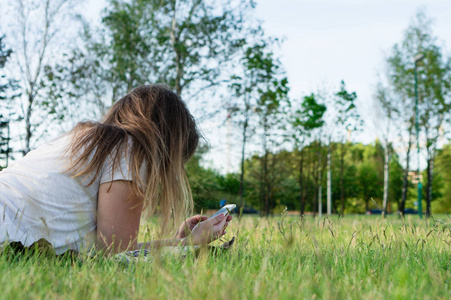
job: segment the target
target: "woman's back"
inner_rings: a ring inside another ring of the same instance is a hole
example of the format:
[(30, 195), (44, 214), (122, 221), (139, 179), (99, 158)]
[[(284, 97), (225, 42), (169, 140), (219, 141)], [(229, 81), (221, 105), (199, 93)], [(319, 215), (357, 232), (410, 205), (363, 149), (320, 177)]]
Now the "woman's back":
[(98, 191), (101, 183), (122, 179), (129, 180), (128, 172), (123, 172), (127, 167), (127, 162), (123, 156), (120, 165), (120, 169), (112, 175), (110, 167), (111, 162), (107, 159), (99, 175), (90, 186), (86, 184), (92, 180), (93, 174), (85, 178), (79, 177), (75, 178), (66, 171), (68, 163), (65, 157), (65, 152), (70, 141), (70, 136), (65, 135), (32, 151), (16, 163), (0, 172), (0, 243), (7, 241), (13, 241), (20, 242), (27, 247), (42, 238), (51, 243), (57, 255), (69, 249), (80, 250), (84, 246), (90, 246), (94, 243), (96, 228), (96, 215)]
[(73, 178), (63, 171), (67, 163), (63, 156), (69, 140), (67, 136), (63, 136), (30, 152), (23, 158), (10, 167), (0, 172), (0, 207), (2, 216), (0, 222), (0, 242), (11, 241), (21, 242), (25, 246), (29, 246), (38, 240), (43, 238), (53, 245), (56, 254), (62, 253), (68, 249), (79, 250), (85, 238), (94, 238), (95, 229), (96, 203), (99, 180), (94, 184), (85, 188), (78, 179)]

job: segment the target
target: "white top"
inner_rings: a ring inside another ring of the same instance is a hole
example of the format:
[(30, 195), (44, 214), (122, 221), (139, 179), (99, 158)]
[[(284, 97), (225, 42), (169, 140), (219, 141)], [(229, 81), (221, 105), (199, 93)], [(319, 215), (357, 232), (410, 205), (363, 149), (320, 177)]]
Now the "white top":
[(58, 255), (69, 249), (79, 251), (88, 249), (94, 244), (96, 233), (96, 213), (99, 184), (119, 180), (131, 180), (128, 164), (126, 157), (121, 158), (120, 168), (118, 167), (112, 176), (111, 168), (112, 158), (107, 159), (94, 183), (87, 188), (86, 184), (90, 181), (94, 174), (82, 182), (80, 178), (74, 178), (64, 172), (68, 162), (63, 156), (71, 136), (65, 135), (30, 152), (25, 157), (0, 172), (0, 245), (7, 241), (17, 241), (28, 247), (40, 239), (44, 239), (50, 243)]

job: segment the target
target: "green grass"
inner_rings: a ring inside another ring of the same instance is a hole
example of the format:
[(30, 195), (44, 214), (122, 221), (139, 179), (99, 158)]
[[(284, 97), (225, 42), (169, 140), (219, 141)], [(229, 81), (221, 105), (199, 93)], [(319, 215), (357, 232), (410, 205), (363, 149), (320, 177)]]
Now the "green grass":
[[(0, 255), (0, 298), (126, 298), (149, 299), (163, 298), (176, 299), (185, 298), (210, 299), (271, 299), (275, 298), (292, 299), (306, 298), (341, 299), (451, 299), (451, 224), (451, 220), (446, 216), (435, 217), (440, 221), (421, 222), (414, 216), (406, 218), (404, 223), (394, 215), (385, 220), (372, 216), (347, 216), (341, 220), (335, 216), (329, 219), (320, 219), (292, 217), (277, 217), (266, 219), (246, 216), (240, 222), (236, 219), (229, 225), (227, 237), (237, 236), (237, 242), (231, 250), (218, 256), (203, 251), (197, 259), (190, 255), (185, 259), (170, 255), (157, 255), (149, 262), (138, 261), (127, 266), (111, 259), (100, 258), (91, 260), (75, 261), (34, 254), (18, 256), (7, 254)], [(143, 227), (143, 235), (155, 235), (155, 226), (150, 223)]]

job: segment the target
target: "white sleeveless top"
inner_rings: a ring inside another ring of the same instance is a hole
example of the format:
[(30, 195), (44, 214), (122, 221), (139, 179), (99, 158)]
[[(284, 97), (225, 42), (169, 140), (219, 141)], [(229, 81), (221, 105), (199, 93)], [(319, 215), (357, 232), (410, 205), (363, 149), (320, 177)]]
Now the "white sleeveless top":
[(0, 172), (0, 246), (7, 242), (21, 242), (26, 248), (42, 238), (50, 243), (57, 254), (63, 253), (69, 249), (78, 251), (89, 250), (95, 241), (96, 233), (96, 217), (98, 190), (100, 184), (117, 180), (131, 180), (127, 157), (122, 157), (120, 165), (112, 175), (111, 169), (112, 159), (107, 159), (94, 183), (87, 187), (86, 183), (90, 182), (94, 174), (87, 178), (82, 182), (80, 178), (74, 178), (64, 172), (68, 162), (63, 156), (71, 137), (64, 134), (63, 136), (30, 152), (20, 160)]

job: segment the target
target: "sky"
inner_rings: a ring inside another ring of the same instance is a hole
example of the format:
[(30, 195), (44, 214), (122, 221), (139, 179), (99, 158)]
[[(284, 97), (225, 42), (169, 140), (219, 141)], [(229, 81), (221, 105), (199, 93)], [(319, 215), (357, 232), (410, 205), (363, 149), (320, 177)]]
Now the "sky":
[[(348, 0), (280, 0), (276, 1), (266, 0), (258, 0), (257, 16), (264, 21), (264, 29), (270, 34), (286, 37), (281, 52), (281, 59), (287, 71), (292, 91), (292, 97), (299, 97), (322, 87), (337, 87), (341, 80), (345, 81), (349, 90), (356, 91), (362, 116), (367, 116), (371, 110), (371, 103), (378, 72), (383, 71), (384, 61), (394, 44), (402, 40), (404, 32), (411, 22), (419, 8), (425, 9), (427, 16), (434, 19), (434, 32), (446, 46), (451, 47), (451, 1), (381, 0), (352, 1)], [(361, 137), (366, 142), (374, 140), (376, 133), (369, 128)]]

